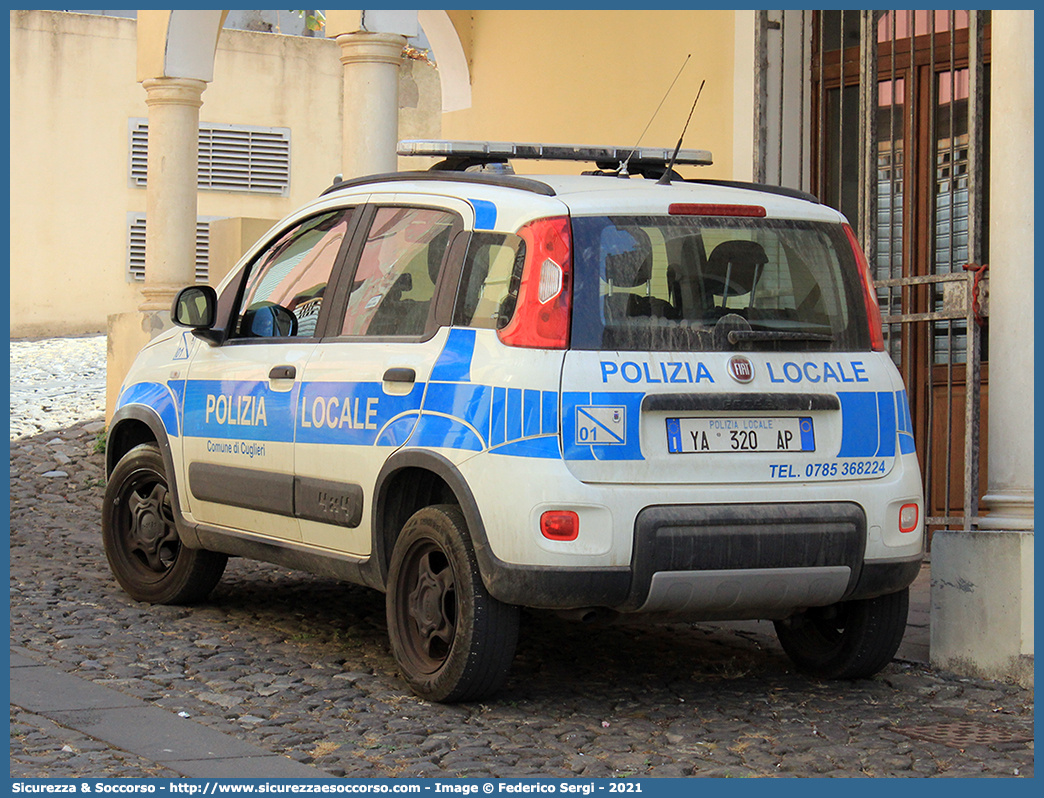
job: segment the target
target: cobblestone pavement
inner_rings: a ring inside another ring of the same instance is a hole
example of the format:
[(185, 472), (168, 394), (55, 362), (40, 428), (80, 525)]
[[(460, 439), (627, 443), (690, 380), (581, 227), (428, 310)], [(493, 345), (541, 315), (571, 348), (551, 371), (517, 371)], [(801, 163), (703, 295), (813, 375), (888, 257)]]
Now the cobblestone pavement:
[(19, 438), (45, 431), (59, 430), (83, 419), (104, 416), (107, 338), (103, 335), (81, 337), (34, 340), (19, 340), (10, 342), (10, 363), (11, 439)]
[[(382, 594), (336, 581), (242, 560), (231, 560), (223, 580), (206, 603), (193, 607), (151, 607), (124, 595), (109, 574), (99, 537), (104, 457), (96, 448), (97, 418), (61, 430), (11, 440), (11, 644), (25, 648), (41, 661), (336, 775), (355, 777), (416, 776), (538, 777), (681, 776), (1033, 776), (1033, 693), (1015, 686), (963, 678), (896, 661), (872, 680), (831, 684), (797, 675), (770, 636), (714, 624), (593, 627), (539, 613), (525, 613), (519, 653), (504, 691), (482, 704), (442, 706), (416, 699), (400, 682), (387, 644)], [(171, 776), (161, 767), (11, 706), (11, 772), (13, 777)]]

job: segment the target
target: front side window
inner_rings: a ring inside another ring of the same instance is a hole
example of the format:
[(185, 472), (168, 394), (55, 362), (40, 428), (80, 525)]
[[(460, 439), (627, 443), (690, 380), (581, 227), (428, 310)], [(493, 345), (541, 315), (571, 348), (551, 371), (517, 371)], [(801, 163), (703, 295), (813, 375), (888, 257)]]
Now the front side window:
[(344, 336), (418, 336), (424, 333), (442, 264), (454, 230), (459, 224), (456, 214), (433, 209), (386, 207), (377, 210), (363, 247), (351, 290), (341, 332)]
[(307, 219), (286, 231), (255, 259), (250, 271), (233, 331), (235, 337), (245, 338), (288, 337), (313, 337), (332, 272), (339, 256), (352, 213), (352, 209), (340, 209)]
[(823, 223), (713, 217), (583, 217), (573, 219), (575, 278), (572, 346), (581, 349), (708, 351), (744, 348), (764, 350), (834, 350), (870, 347), (856, 264), (841, 227)]

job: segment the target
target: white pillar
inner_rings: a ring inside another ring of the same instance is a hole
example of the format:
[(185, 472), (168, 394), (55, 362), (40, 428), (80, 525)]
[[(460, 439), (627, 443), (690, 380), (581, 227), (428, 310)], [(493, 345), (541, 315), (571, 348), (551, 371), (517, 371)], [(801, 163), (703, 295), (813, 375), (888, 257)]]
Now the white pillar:
[(195, 281), (199, 108), (202, 104), (202, 93), (208, 84), (201, 80), (182, 78), (156, 78), (143, 81), (149, 112), (145, 284), (142, 290), (144, 300), (140, 311), (169, 311), (176, 290)]
[(991, 159), (990, 230), (989, 450), (987, 494), (982, 498), (990, 512), (983, 525), (995, 529), (1033, 531), (1034, 489), (1034, 309), (1032, 301), (1034, 282), (1034, 11), (995, 11), (993, 21)]
[(932, 547), (931, 661), (937, 666), (968, 674), (1032, 684), (1034, 647), (1033, 618), (1034, 398), (1034, 11), (993, 11), (992, 18), (990, 253), (990, 288), (988, 488), (982, 502), (987, 513), (976, 532), (936, 532)]
[(397, 158), (399, 98), (398, 90), (399, 70), (407, 37), (394, 33), (374, 33), (361, 31), (337, 35), (336, 40), (341, 48), (341, 61), (344, 66), (344, 127), (342, 157), (342, 170), (345, 178), (397, 170)]

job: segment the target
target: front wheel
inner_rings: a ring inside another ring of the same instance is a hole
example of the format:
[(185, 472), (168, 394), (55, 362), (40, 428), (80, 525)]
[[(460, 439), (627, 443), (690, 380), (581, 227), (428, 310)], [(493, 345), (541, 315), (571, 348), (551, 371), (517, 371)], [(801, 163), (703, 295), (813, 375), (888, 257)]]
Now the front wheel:
[(777, 637), (785, 652), (800, 669), (814, 676), (833, 679), (867, 678), (877, 673), (891, 661), (901, 643), (906, 627), (909, 603), (909, 588), (897, 592), (870, 599), (850, 601), (820, 608), (813, 608), (787, 619), (775, 622)]
[(451, 504), (422, 508), (407, 521), (393, 549), (385, 604), (391, 648), (404, 679), (419, 697), (443, 703), (479, 700), (501, 688), (514, 657), (519, 627), (519, 607), (502, 603), (489, 595), (483, 584), (461, 511)]
[(205, 598), (219, 581), (227, 561), (227, 555), (183, 546), (175, 526), (173, 507), (162, 455), (154, 444), (142, 444), (129, 451), (114, 468), (106, 487), (102, 520), (103, 543), (110, 568), (121, 587), (134, 599), (155, 604), (188, 604)]

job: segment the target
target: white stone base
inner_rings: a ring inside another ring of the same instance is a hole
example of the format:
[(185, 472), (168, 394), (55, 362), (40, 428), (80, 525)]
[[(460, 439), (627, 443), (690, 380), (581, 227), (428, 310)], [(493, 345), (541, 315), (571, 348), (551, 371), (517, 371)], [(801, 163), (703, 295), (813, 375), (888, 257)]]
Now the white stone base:
[(106, 425), (112, 420), (121, 385), (140, 349), (159, 333), (171, 326), (169, 311), (116, 313), (108, 316), (108, 338), (106, 380)]
[(963, 675), (1017, 683), (1032, 688), (1034, 656), (1033, 555), (1033, 531), (939, 531), (933, 535), (931, 553), (931, 591), (930, 658), (932, 666)]

